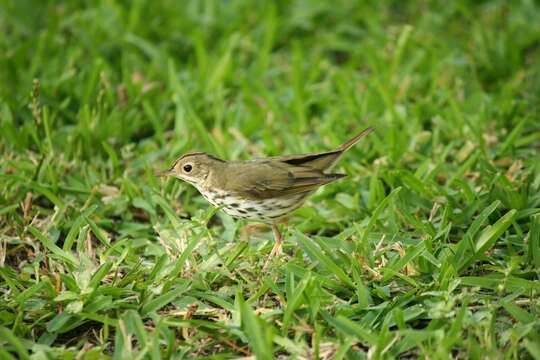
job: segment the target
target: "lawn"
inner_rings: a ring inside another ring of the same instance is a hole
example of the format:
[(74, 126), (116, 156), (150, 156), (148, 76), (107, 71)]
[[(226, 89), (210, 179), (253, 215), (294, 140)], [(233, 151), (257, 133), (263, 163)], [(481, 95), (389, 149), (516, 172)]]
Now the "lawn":
[[(2, 0), (0, 8), (0, 359), (113, 359), (204, 358), (388, 359), (393, 358), (540, 359), (540, 3), (536, 1), (248, 1), (103, 0), (85, 1)], [(184, 152), (205, 151), (228, 160), (332, 150), (368, 125), (377, 129), (348, 152), (335, 169), (347, 178), (323, 187), (289, 218), (283, 254), (272, 261), (269, 272), (261, 270), (274, 241), (270, 229), (234, 219), (210, 206), (189, 183), (154, 176)]]

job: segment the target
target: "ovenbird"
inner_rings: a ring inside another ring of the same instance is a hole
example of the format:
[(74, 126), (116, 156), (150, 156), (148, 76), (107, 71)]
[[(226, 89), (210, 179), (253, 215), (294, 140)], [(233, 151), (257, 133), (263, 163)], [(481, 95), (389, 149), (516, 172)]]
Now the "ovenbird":
[(159, 174), (163, 176), (173, 176), (194, 185), (204, 198), (214, 206), (222, 208), (225, 212), (234, 217), (270, 224), (274, 233), (275, 243), (268, 259), (276, 255), (281, 250), (282, 236), (277, 226), (277, 222), (302, 205), (308, 197), (321, 186), (342, 178), (345, 174), (325, 173), (340, 157), (347, 150), (363, 137), (373, 131), (374, 127), (369, 127), (333, 151), (249, 160), (227, 161), (203, 152), (193, 152), (179, 157), (169, 169)]

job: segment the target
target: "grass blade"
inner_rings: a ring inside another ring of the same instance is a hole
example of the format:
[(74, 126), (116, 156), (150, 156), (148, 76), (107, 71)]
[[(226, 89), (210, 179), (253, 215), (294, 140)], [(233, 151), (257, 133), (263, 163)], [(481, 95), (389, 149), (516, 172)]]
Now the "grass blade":
[(354, 283), (349, 277), (330, 257), (323, 253), (321, 249), (315, 245), (313, 241), (302, 233), (298, 231), (295, 231), (295, 237), (299, 243), (305, 249), (309, 256), (315, 260), (319, 261), (326, 269), (332, 273), (339, 279), (347, 285), (354, 288)]
[(500, 236), (505, 232), (512, 223), (513, 220), (516, 213), (515, 209), (509, 211), (494, 224), (487, 227), (482, 232), (479, 237), (474, 246), (474, 254), (466, 257), (458, 267), (458, 271), (461, 271), (469, 266), (473, 262), (481, 255), (486, 251), (492, 247)]
[(540, 214), (532, 215), (531, 218), (529, 236), (529, 242), (528, 253), (529, 259), (531, 259), (533, 264), (536, 269), (540, 269)]
[(28, 226), (28, 229), (32, 235), (33, 235), (50, 251), (60, 259), (72, 265), (76, 265), (78, 262), (76, 258), (71, 254), (69, 252), (65, 251), (52, 242), (48, 237), (44, 235), (36, 228), (32, 226)]
[(257, 359), (265, 360), (269, 360), (273, 359), (271, 335), (264, 325), (264, 321), (257, 316), (249, 304), (241, 300), (240, 307), (242, 328), (249, 341), (249, 345)]
[(23, 343), (10, 329), (0, 326), (0, 337), (14, 348), (18, 355), (20, 359), (31, 359), (27, 351), (27, 347)]
[(146, 315), (156, 311), (168, 304), (187, 291), (191, 284), (189, 283), (184, 283), (175, 289), (170, 291), (155, 298), (147, 302), (142, 306), (141, 311), (141, 315)]

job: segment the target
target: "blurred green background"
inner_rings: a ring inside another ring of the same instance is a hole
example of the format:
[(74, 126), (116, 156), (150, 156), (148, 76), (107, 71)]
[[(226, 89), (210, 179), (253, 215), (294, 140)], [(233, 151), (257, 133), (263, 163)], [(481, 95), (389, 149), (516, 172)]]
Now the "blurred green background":
[[(540, 3), (536, 1), (171, 1), (54, 1), (0, 0), (0, 332), (0, 358), (182, 358), (201, 357), (230, 358), (240, 356), (310, 358), (540, 358), (540, 170)], [(269, 231), (251, 229), (210, 207), (189, 185), (152, 176), (184, 152), (199, 150), (230, 159), (330, 150), (370, 124), (377, 130), (352, 149), (338, 166), (350, 177), (322, 189), (290, 219), (284, 254), (267, 274), (260, 271), (273, 242)]]

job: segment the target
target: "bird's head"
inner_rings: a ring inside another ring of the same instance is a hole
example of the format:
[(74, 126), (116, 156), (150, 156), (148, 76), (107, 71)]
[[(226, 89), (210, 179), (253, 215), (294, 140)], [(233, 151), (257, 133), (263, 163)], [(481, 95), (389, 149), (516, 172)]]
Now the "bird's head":
[(213, 156), (202, 152), (197, 152), (195, 153), (189, 153), (178, 158), (169, 169), (158, 174), (161, 176), (172, 176), (190, 183), (197, 187), (203, 185), (210, 174), (215, 171), (218, 164), (224, 163), (224, 161)]

